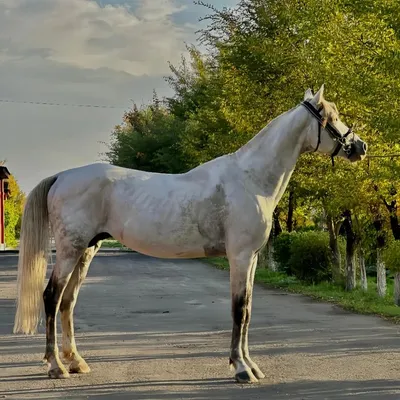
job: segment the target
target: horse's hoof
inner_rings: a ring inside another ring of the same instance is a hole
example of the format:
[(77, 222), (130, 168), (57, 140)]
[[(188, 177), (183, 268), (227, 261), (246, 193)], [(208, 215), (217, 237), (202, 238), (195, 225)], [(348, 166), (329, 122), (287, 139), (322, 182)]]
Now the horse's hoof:
[(71, 364), (69, 368), (70, 373), (77, 374), (85, 374), (90, 372), (91, 371), (89, 366), (87, 364), (83, 359), (79, 360), (74, 360)]
[(265, 378), (265, 375), (260, 369), (256, 368), (251, 368), (252, 372), (257, 379), (261, 379)]
[(64, 379), (69, 378), (69, 374), (67, 370), (64, 368), (62, 368), (58, 367), (48, 371), (48, 375), (50, 378), (57, 379)]
[(257, 383), (258, 381), (258, 379), (254, 376), (252, 372), (248, 371), (245, 370), (245, 371), (240, 372), (235, 375), (235, 378), (238, 383)]

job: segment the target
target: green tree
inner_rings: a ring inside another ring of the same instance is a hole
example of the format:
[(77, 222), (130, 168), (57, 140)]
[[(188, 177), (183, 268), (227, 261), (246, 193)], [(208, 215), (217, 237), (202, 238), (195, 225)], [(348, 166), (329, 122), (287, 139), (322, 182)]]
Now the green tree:
[(171, 66), (171, 75), (167, 80), (174, 91), (174, 95), (166, 99), (170, 112), (185, 122), (185, 128), (180, 137), (180, 146), (191, 168), (217, 157), (235, 151), (246, 141), (239, 129), (229, 122), (224, 114), (223, 107), (225, 99), (223, 89), (224, 80), (217, 60), (209, 55), (203, 55), (193, 47), (189, 47), (189, 60), (184, 59), (179, 67)]
[(111, 140), (105, 155), (106, 160), (115, 165), (130, 168), (154, 172), (180, 173), (188, 169), (188, 162), (183, 155), (180, 140), (180, 138), (185, 128), (183, 121), (174, 115), (154, 96), (152, 103), (140, 110), (135, 104), (132, 109), (124, 114), (123, 123), (116, 126), (111, 136)]
[(19, 235), (23, 206), (25, 199), (25, 195), (21, 190), (16, 180), (13, 176), (10, 176), (9, 181), (9, 187), (10, 193), (9, 197), (5, 200), (5, 239), (7, 247), (16, 247), (18, 243)]

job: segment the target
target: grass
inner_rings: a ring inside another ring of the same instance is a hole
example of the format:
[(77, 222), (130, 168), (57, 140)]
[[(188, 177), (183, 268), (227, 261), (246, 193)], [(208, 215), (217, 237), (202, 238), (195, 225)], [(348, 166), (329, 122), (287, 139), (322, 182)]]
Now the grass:
[(120, 242), (116, 240), (111, 240), (112, 239), (108, 240), (104, 240), (102, 243), (101, 247), (104, 248), (117, 248), (124, 249), (124, 250), (128, 249), (127, 247), (120, 243)]
[[(345, 309), (362, 314), (373, 314), (392, 321), (396, 323), (400, 323), (400, 307), (394, 306), (393, 295), (393, 280), (388, 277), (387, 284), (387, 293), (385, 297), (381, 298), (377, 296), (376, 285), (376, 279), (368, 277), (368, 290), (365, 292), (358, 288), (349, 292), (345, 291), (343, 287), (328, 282), (312, 285), (300, 281), (296, 278), (279, 272), (274, 272), (267, 269), (260, 268), (256, 270), (255, 282), (260, 283), (268, 287), (306, 295), (315, 299), (332, 303), (340, 306)], [(207, 261), (219, 269), (229, 270), (228, 261), (224, 258), (208, 258)]]

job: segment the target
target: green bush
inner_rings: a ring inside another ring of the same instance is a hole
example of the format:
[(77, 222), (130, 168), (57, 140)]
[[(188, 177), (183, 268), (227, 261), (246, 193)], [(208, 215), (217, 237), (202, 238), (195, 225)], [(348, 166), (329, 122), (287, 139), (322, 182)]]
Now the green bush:
[(274, 251), (273, 256), (274, 260), (278, 265), (278, 271), (291, 275), (291, 272), (289, 266), (289, 262), (291, 251), (291, 245), (293, 238), (297, 233), (291, 233), (283, 232), (274, 239)]
[(325, 232), (308, 231), (310, 232), (303, 232), (292, 235), (289, 255), (289, 259), (287, 263), (288, 268), (294, 276), (303, 281), (314, 283), (317, 283), (331, 279), (332, 267), (332, 254), (329, 247), (329, 234)]
[(18, 243), (17, 240), (16, 229), (20, 216), (15, 208), (10, 202), (6, 202), (5, 213), (5, 241), (7, 247), (16, 247)]
[(18, 243), (17, 239), (19, 239), (20, 227), (23, 204), (25, 199), (25, 195), (20, 189), (17, 182), (13, 176), (10, 176), (9, 180), (9, 184), (10, 194), (8, 198), (5, 202), (5, 241), (7, 247), (16, 247)]

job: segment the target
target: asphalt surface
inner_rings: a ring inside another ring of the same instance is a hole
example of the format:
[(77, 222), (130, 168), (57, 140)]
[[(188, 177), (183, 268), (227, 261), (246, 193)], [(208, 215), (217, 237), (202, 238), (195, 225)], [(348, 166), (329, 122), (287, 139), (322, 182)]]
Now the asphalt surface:
[(319, 303), (305, 297), (265, 289), (259, 286), (255, 287), (250, 335), (251, 354), (267, 377), (256, 385), (242, 385), (235, 383), (228, 365), (231, 323), (230, 314), (228, 273), (198, 261), (174, 261), (154, 259), (137, 254), (109, 253), (97, 256), (93, 262), (87, 279), (81, 291), (75, 314), (76, 336), (79, 350), (93, 370), (89, 375), (73, 375), (67, 380), (51, 380), (47, 378), (46, 367), (42, 362), (45, 342), (43, 325), (37, 335), (31, 336), (12, 335), (17, 255), (0, 255), (0, 398), (19, 399), (73, 398), (78, 399), (277, 399), (313, 400), (334, 399), (400, 399), (399, 327), (378, 318), (352, 314), (332, 305)]

